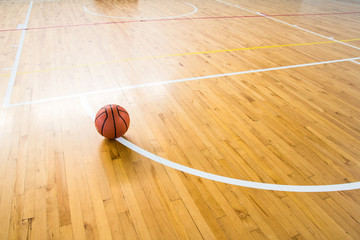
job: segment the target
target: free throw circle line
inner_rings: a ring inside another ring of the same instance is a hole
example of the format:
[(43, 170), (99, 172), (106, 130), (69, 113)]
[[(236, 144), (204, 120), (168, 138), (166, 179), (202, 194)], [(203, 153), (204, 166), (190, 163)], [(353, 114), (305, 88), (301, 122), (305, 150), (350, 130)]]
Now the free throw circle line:
[(194, 5), (187, 3), (184, 2), (184, 4), (186, 4), (194, 8), (195, 9), (191, 12), (185, 14), (173, 16), (162, 17), (148, 18), (142, 18), (126, 17), (114, 16), (104, 15), (96, 13), (89, 11), (84, 5), (83, 7), (84, 11), (90, 14), (97, 16), (109, 18), (127, 19), (138, 20), (144, 20), (161, 19), (169, 19), (183, 17), (194, 14), (195, 13), (198, 11), (197, 7), (194, 6)]
[[(342, 191), (360, 189), (360, 182), (346, 183), (342, 184), (322, 185), (288, 185), (276, 184), (264, 183), (249, 181), (226, 177), (214, 174), (209, 173), (185, 166), (171, 161), (156, 155), (134, 144), (122, 137), (114, 139), (115, 140), (137, 153), (147, 158), (166, 166), (189, 174), (210, 180), (214, 181), (238, 186), (251, 188), (265, 190), (281, 191), (290, 192), (325, 192)], [(85, 110), (91, 119), (94, 119), (95, 115), (90, 106), (85, 96), (82, 96), (81, 99), (82, 104)]]

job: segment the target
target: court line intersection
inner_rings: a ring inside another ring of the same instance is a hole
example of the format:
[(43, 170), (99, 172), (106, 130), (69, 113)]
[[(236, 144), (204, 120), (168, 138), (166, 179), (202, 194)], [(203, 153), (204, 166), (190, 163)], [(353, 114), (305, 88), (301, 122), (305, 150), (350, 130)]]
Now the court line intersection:
[(19, 66), (21, 56), (25, 38), (26, 33), (25, 29), (26, 29), (28, 24), (33, 4), (33, 1), (30, 1), (26, 17), (25, 22), (24, 24), (19, 24), (17, 29), (21, 29), (22, 32), (18, 46), (18, 51), (17, 49), (16, 55), (13, 66), (12, 66), (9, 80), (3, 104), (3, 108), (9, 105), (11, 96), (14, 86), (18, 68)]
[(296, 28), (311, 34), (325, 38), (329, 40), (333, 40), (341, 44), (360, 50), (360, 47), (358, 47), (339, 41), (334, 39), (334, 38), (323, 35), (303, 28), (296, 25), (292, 24), (286, 22), (272, 17), (273, 16), (268, 15), (258, 12), (247, 9), (238, 5), (236, 5), (220, 0), (215, 0), (218, 2), (244, 10), (258, 15), (263, 16), (274, 21), (279, 22), (286, 25)]

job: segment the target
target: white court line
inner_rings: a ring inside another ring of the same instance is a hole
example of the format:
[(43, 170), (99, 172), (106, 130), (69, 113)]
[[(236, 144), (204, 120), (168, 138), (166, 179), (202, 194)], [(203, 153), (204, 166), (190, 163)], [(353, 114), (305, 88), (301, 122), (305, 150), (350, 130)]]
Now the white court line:
[(24, 24), (18, 24), (17, 28), (18, 30), (25, 29), (27, 28), (27, 24), (26, 23)]
[(198, 10), (194, 5), (187, 3), (183, 2), (186, 4), (194, 8), (194, 9), (192, 12), (180, 15), (174, 16), (161, 17), (151, 18), (142, 18), (124, 17), (113, 16), (98, 14), (99, 13), (90, 12), (84, 5), (83, 7), (84, 11), (90, 14), (102, 17), (112, 18), (125, 19), (142, 20), (160, 19), (171, 19), (175, 18), (184, 17), (190, 15), (191, 15), (197, 12)]
[(354, 60), (349, 60), (352, 62), (360, 65), (360, 63)]
[(21, 36), (20, 41), (16, 55), (15, 59), (10, 76), (8, 85), (3, 104), (3, 107), (5, 107), (9, 106), (10, 100), (14, 85), (17, 72), (21, 56), (26, 32), (25, 27), (26, 29), (29, 21), (29, 20), (31, 9), (32, 9), (33, 1), (31, 1), (29, 6), (26, 18), (25, 23), (20, 25), (23, 27), (23, 28)]
[[(360, 182), (347, 183), (343, 184), (323, 185), (289, 185), (273, 184), (248, 181), (232, 178), (222, 176), (205, 172), (192, 168), (173, 162), (149, 152), (130, 142), (122, 137), (115, 139), (120, 143), (141, 155), (154, 161), (174, 169), (196, 176), (214, 181), (238, 186), (258, 189), (267, 190), (279, 191), (292, 192), (325, 192), (342, 191), (360, 189)], [(88, 102), (85, 97), (81, 97), (81, 101), (86, 111), (93, 121), (95, 118), (95, 114), (92, 110)]]
[(91, 108), (85, 96), (81, 96), (80, 98), (81, 102), (89, 116), (90, 116), (91, 119), (95, 120), (95, 117), (96, 115)]
[(262, 13), (253, 11), (242, 7), (237, 5), (232, 4), (221, 0), (215, 0), (218, 2), (232, 6), (249, 12), (262, 16), (284, 24), (290, 26), (307, 32), (324, 38), (331, 40), (344, 45), (360, 50), (360, 47), (358, 47), (336, 40), (332, 37), (328, 37), (324, 35), (305, 29), (296, 25), (291, 24), (274, 18)]
[(262, 69), (244, 71), (228, 73), (196, 77), (180, 79), (167, 81), (162, 81), (142, 84), (108, 89), (87, 92), (69, 95), (36, 100), (10, 104), (3, 107), (11, 107), (27, 105), (31, 104), (48, 102), (69, 99), (84, 96), (100, 94), (120, 91), (130, 89), (140, 88), (145, 87), (149, 87), (168, 84), (198, 80), (214, 78), (221, 77), (239, 75), (251, 73), (263, 72), (276, 70), (296, 68), (302, 67), (319, 65), (333, 63), (343, 62), (360, 59), (360, 57), (355, 57), (357, 58), (352, 58), (335, 60), (325, 61), (305, 64), (293, 65), (278, 67)]

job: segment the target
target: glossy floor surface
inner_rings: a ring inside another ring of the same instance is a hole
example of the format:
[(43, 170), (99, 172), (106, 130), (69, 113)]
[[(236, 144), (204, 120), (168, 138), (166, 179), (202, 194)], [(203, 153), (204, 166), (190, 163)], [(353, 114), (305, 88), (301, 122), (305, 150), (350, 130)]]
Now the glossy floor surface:
[[(191, 0), (184, 2), (172, 0), (27, 1), (3, 0), (0, 4), (0, 204), (0, 239), (360, 239), (360, 2), (355, 0), (332, 1), (226, 0)], [(119, 104), (129, 111), (131, 121), (130, 128), (123, 138), (108, 141), (98, 134), (93, 124), (93, 115), (105, 104)]]

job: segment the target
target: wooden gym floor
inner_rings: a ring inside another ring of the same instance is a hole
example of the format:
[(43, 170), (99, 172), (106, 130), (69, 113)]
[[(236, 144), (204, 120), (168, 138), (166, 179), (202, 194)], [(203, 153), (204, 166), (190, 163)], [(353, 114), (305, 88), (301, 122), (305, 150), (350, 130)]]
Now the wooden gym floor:
[[(360, 239), (360, 2), (356, 0), (289, 0), (191, 0), (187, 1), (161, 0), (63, 0), (43, 1), (1, 0), (0, 5), (0, 228), (0, 239)], [(131, 117), (131, 125), (123, 140), (106, 140), (96, 132), (92, 117), (99, 108), (108, 103), (116, 103), (127, 109)]]

